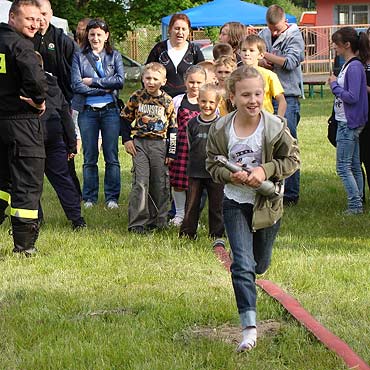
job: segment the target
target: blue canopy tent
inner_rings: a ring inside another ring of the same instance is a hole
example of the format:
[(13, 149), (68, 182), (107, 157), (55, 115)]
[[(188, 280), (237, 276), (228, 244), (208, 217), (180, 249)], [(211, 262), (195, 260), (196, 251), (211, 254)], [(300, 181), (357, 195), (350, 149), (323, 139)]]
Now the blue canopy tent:
[[(192, 28), (211, 27), (221, 26), (228, 22), (235, 21), (247, 25), (266, 25), (266, 18), (267, 7), (262, 6), (238, 0), (216, 0), (179, 12), (186, 14), (189, 18), (191, 22)], [(162, 18), (162, 39), (166, 39), (168, 31), (168, 26), (172, 15)], [(296, 19), (293, 15), (286, 14), (286, 17), (289, 23), (296, 23)]]

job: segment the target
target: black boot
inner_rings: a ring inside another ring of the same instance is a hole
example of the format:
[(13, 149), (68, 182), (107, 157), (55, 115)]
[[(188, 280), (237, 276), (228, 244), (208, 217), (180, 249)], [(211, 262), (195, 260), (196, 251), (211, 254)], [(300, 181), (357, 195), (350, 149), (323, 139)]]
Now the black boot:
[(5, 215), (5, 211), (8, 206), (8, 203), (1, 199), (0, 200), (0, 226), (3, 223), (7, 216)]
[(22, 253), (28, 257), (34, 255), (37, 251), (34, 245), (38, 237), (39, 231), (39, 226), (37, 222), (30, 224), (18, 223), (13, 223), (13, 236), (14, 244), (13, 253)]
[(1, 211), (0, 212), (0, 225), (3, 223), (6, 218), (5, 213)]
[(75, 231), (80, 231), (87, 227), (87, 225), (83, 217), (81, 217), (76, 220), (72, 220), (72, 229)]

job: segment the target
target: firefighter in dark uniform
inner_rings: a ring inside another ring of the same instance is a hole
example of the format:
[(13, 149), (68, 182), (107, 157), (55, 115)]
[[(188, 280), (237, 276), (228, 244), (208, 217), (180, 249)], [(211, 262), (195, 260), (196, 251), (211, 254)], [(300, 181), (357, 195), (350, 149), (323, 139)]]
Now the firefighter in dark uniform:
[(6, 209), (10, 207), (10, 212), (14, 245), (13, 252), (23, 253), (27, 255), (31, 255), (36, 252), (34, 245), (38, 235), (38, 205), (42, 190), (45, 156), (42, 127), (38, 116), (45, 110), (45, 101), (47, 85), (46, 79), (34, 52), (32, 42), (28, 39), (33, 37), (39, 27), (41, 14), (37, 0), (15, 0), (11, 5), (8, 24), (0, 23), (0, 171), (0, 221), (4, 220)]

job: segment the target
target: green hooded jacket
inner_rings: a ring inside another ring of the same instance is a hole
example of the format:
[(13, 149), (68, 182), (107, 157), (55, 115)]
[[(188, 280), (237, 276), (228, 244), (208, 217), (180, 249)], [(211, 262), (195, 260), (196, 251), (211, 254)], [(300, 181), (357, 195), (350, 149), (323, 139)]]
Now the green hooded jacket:
[[(281, 180), (290, 176), (299, 168), (300, 163), (299, 154), (299, 150), (296, 139), (292, 137), (286, 123), (286, 119), (279, 116), (275, 116), (263, 110), (261, 112), (264, 119), (264, 138), (262, 146), (262, 162), (261, 166), (264, 170), (266, 175), (266, 179), (273, 181)], [(230, 127), (233, 121), (236, 112), (232, 112), (216, 121), (210, 129), (207, 142), (207, 151), (206, 168), (215, 182), (225, 184), (231, 182), (230, 177), (230, 171), (214, 160), (215, 155), (223, 155), (228, 158), (228, 147)], [(283, 213), (283, 198), (272, 200), (257, 193), (253, 210), (252, 229), (256, 230), (271, 226), (277, 222), (281, 217)]]

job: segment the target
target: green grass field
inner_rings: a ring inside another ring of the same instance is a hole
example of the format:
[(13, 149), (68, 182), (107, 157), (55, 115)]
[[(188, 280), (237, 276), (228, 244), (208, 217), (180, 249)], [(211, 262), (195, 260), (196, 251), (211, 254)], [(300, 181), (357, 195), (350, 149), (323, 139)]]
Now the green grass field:
[[(121, 146), (122, 192), (119, 211), (105, 210), (102, 196), (97, 207), (84, 211), (88, 229), (78, 233), (72, 232), (55, 194), (46, 180), (42, 200), (46, 220), (38, 242), (39, 255), (31, 259), (13, 256), (8, 221), (0, 227), (0, 369), (42, 370), (47, 369), (135, 369), (139, 370), (196, 369), (336, 370), (346, 368), (345, 364), (304, 329), (277, 303), (259, 289), (258, 321), (273, 320), (282, 325), (276, 334), (262, 337), (252, 352), (240, 355), (235, 353), (235, 345), (189, 334), (191, 329), (205, 326), (215, 328), (224, 325), (237, 326), (239, 322), (230, 277), (213, 253), (206, 231), (206, 215), (202, 215), (200, 237), (196, 242), (179, 239), (175, 229), (147, 236), (130, 235), (127, 231), (127, 205), (130, 186), (130, 159)], [(341, 216), (347, 204), (343, 188), (335, 172), (335, 151), (326, 140), (326, 121), (331, 109), (331, 95), (327, 91), (324, 99), (318, 98), (302, 100), (302, 118), (299, 129), (302, 162), (301, 185), (301, 200), (298, 206), (286, 210), (274, 250), (272, 265), (263, 278), (273, 281), (291, 294), (326, 327), (345, 341), (366, 361), (370, 361), (369, 228), (369, 196), (365, 214), (354, 217)], [(82, 160), (80, 155), (77, 164), (80, 176)], [(134, 86), (128, 85), (125, 96)], [(104, 162), (100, 160), (101, 176)]]

